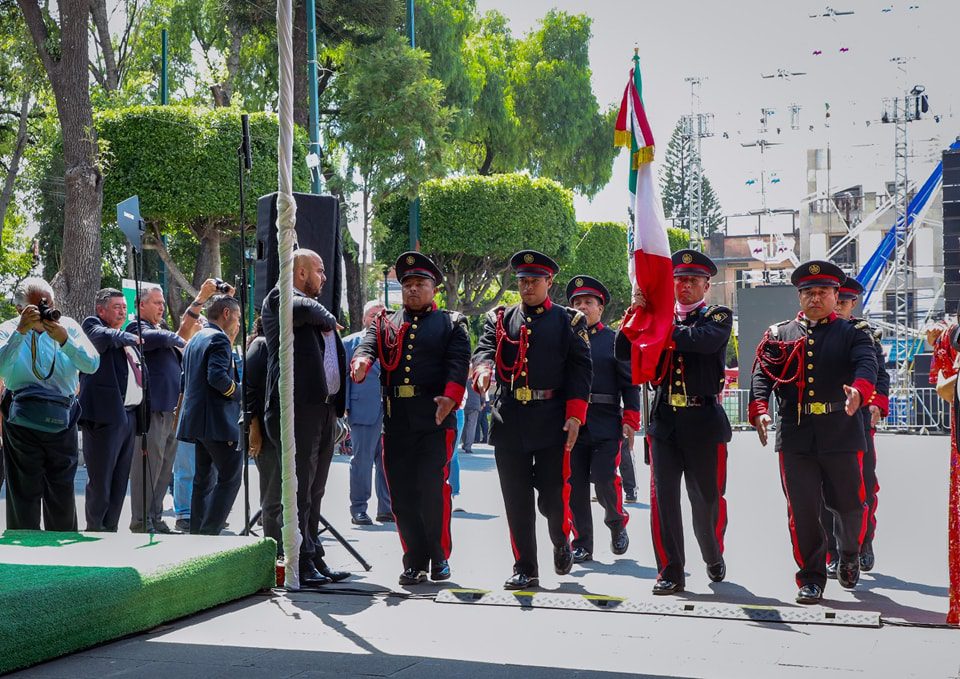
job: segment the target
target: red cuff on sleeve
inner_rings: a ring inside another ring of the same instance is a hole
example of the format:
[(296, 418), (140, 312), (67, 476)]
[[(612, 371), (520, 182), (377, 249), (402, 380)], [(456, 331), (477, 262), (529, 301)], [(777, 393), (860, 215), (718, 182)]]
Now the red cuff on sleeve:
[(887, 418), (889, 407), (889, 400), (888, 396), (878, 392), (875, 393), (872, 402), (868, 405), (875, 405), (879, 407), (882, 417)]
[(760, 415), (768, 414), (768, 402), (760, 399), (756, 399), (749, 404), (748, 409), (748, 420), (752, 425), (755, 418)]
[(452, 382), (448, 382), (445, 387), (443, 394), (443, 396), (450, 398), (455, 402), (454, 410), (458, 409), (462, 402), (465, 391), (465, 386), (463, 385)]
[(566, 409), (565, 420), (573, 417), (577, 418), (581, 424), (585, 424), (587, 415), (588, 403), (585, 399), (568, 399), (566, 402)]
[(874, 404), (875, 389), (875, 385), (862, 378), (856, 378), (851, 386), (859, 392), (861, 396), (861, 405), (869, 405)]
[(622, 423), (623, 425), (627, 425), (636, 430), (640, 430), (640, 415), (639, 411), (625, 409), (623, 412)]

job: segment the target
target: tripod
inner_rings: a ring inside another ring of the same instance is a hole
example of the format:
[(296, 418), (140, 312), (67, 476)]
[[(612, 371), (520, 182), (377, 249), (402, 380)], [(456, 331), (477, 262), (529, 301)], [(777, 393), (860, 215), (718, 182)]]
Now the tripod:
[[(318, 532), (318, 536), (328, 532), (349, 552), (366, 571), (370, 571), (372, 567), (363, 557), (324, 517), (320, 514), (319, 518), (322, 526)], [(243, 534), (253, 534), (253, 525), (259, 520), (262, 515), (262, 510), (257, 510), (248, 523), (245, 528)]]

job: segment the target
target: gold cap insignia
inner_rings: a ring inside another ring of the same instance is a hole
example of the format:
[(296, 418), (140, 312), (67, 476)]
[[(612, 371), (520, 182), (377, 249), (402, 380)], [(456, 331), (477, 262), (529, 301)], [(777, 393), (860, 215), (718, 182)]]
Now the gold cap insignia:
[(529, 264), (534, 262), (534, 257), (532, 254), (528, 253), (524, 255), (523, 259), (525, 263)]
[(681, 257), (683, 263), (688, 264), (692, 262), (693, 261), (693, 257), (691, 254), (687, 253)]
[(575, 281), (575, 286), (580, 287), (584, 286), (584, 282), (583, 278), (577, 278)]
[(407, 265), (413, 265), (415, 262), (415, 257), (411, 255), (408, 255), (405, 260)]
[(819, 265), (817, 264), (813, 264), (808, 267), (808, 270), (811, 275), (815, 275), (820, 273), (821, 269)]

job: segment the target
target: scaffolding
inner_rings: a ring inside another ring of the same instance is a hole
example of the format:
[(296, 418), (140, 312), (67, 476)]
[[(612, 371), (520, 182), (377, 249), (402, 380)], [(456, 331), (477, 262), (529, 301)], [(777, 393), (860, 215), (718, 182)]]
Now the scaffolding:
[(687, 167), (690, 174), (690, 191), (688, 217), (689, 243), (692, 249), (702, 250), (706, 230), (703, 221), (703, 194), (702, 139), (713, 135), (713, 114), (701, 113), (700, 87), (703, 79), (695, 75), (684, 79), (691, 85), (691, 113), (682, 117), (682, 134), (686, 140), (690, 140), (691, 158)]

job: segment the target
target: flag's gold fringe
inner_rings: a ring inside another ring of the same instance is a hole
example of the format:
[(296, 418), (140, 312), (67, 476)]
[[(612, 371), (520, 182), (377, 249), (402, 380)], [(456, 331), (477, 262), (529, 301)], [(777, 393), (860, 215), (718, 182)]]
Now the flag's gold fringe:
[(617, 147), (621, 146), (630, 147), (632, 139), (631, 130), (615, 130), (614, 141), (614, 146)]
[(654, 146), (651, 145), (641, 148), (633, 154), (631, 168), (635, 170), (639, 168), (641, 165), (652, 162), (654, 159)]

